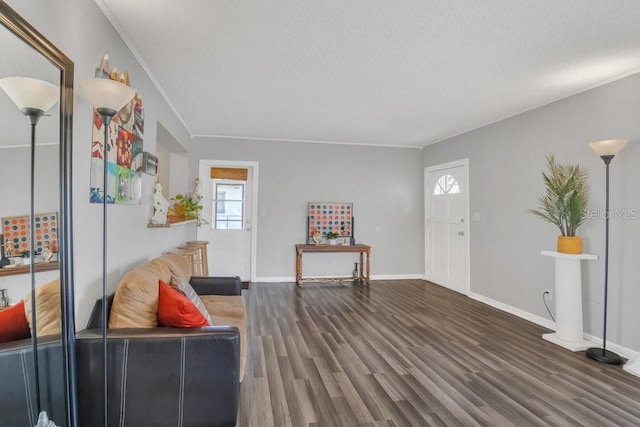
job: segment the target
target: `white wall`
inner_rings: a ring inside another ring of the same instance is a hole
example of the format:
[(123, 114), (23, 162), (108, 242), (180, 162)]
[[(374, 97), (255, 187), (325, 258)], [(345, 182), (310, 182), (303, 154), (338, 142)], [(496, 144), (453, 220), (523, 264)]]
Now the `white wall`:
[[(293, 280), (295, 273), (295, 258), (294, 245), (305, 241), (308, 203), (312, 201), (354, 201), (355, 235), (357, 242), (372, 245), (372, 274), (379, 277), (390, 276), (405, 276), (420, 277), (423, 273), (423, 229), (422, 174), (420, 153), (415, 149), (389, 148), (341, 145), (194, 138), (191, 144), (190, 155), (190, 172), (193, 180), (197, 176), (199, 159), (259, 161), (259, 182), (257, 256), (256, 273), (259, 279)], [(354, 258), (341, 255), (328, 255), (324, 260), (320, 254), (305, 255), (305, 275), (352, 274)]]
[[(589, 208), (605, 210), (605, 170), (603, 162), (586, 144), (597, 140), (623, 137), (632, 140), (611, 163), (611, 208), (626, 209), (626, 215), (614, 217), (611, 222), (609, 316), (608, 339), (627, 348), (640, 350), (640, 335), (637, 331), (640, 317), (637, 307), (640, 300), (640, 264), (637, 260), (640, 253), (640, 192), (637, 188), (640, 178), (640, 146), (640, 75), (635, 75), (425, 148), (423, 152), (424, 167), (466, 157), (470, 158), (470, 212), (480, 212), (481, 222), (471, 222), (471, 291), (486, 297), (538, 316), (548, 318), (541, 299), (544, 288), (554, 288), (554, 268), (552, 258), (540, 256), (540, 250), (555, 250), (557, 229), (525, 211), (537, 207), (537, 196), (543, 192), (541, 173), (545, 166), (545, 156), (551, 152), (562, 162), (578, 163), (589, 170), (591, 193)], [(599, 254), (599, 261), (583, 261), (583, 307), (586, 332), (602, 338), (604, 262), (604, 218), (588, 220), (578, 232), (583, 238), (584, 252)]]
[(166, 193), (168, 198), (174, 197), (177, 194), (184, 194), (191, 190), (193, 184), (192, 180), (189, 180), (189, 161), (186, 154), (176, 153), (170, 153), (169, 158), (170, 164), (170, 168), (169, 191)]
[(163, 188), (163, 192), (166, 197), (168, 195), (170, 179), (170, 155), (169, 151), (160, 144), (157, 143), (155, 156), (156, 155), (158, 159), (158, 163), (157, 174), (156, 179), (162, 184)]
[[(157, 120), (161, 123), (188, 149), (189, 135), (143, 70), (107, 20), (93, 1), (75, 0), (60, 2), (35, 1), (25, 2), (12, 0), (8, 2), (14, 8), (74, 61), (76, 89), (80, 80), (91, 77), (103, 53), (110, 53), (111, 64), (121, 71), (128, 70), (132, 84), (140, 93), (144, 102), (145, 116), (144, 150), (155, 154)], [(94, 302), (101, 294), (101, 229), (102, 225), (101, 206), (88, 203), (90, 160), (90, 144), (92, 132), (92, 107), (76, 91), (76, 98), (73, 135), (74, 140), (73, 159), (73, 216), (76, 312), (78, 329), (83, 329)], [(153, 212), (152, 201), (152, 188), (155, 177), (143, 175), (143, 201), (141, 206), (110, 206), (108, 214), (108, 279), (109, 287), (112, 291), (120, 277), (132, 267), (138, 265), (195, 237), (195, 225), (164, 229), (151, 229), (145, 228)]]
[[(0, 157), (1, 161), (0, 176), (0, 216), (28, 215), (30, 202), (29, 178), (30, 152), (30, 146), (14, 148), (0, 148)], [(41, 212), (58, 211), (59, 195), (58, 177), (59, 173), (58, 153), (59, 145), (37, 145), (35, 159), (35, 182), (36, 204), (34, 208), (36, 213)], [(28, 124), (25, 123), (25, 129), (28, 133)]]

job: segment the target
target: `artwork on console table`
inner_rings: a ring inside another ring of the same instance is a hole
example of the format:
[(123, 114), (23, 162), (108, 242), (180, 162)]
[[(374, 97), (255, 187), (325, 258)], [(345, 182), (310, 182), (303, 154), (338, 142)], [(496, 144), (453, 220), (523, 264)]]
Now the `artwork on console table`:
[(353, 202), (310, 202), (308, 210), (307, 239), (307, 244), (313, 244), (312, 235), (318, 230), (324, 239), (328, 233), (331, 232), (338, 234), (338, 244), (347, 245), (354, 243), (354, 227)]
[[(58, 252), (58, 221), (56, 212), (51, 212), (47, 213), (38, 213), (34, 215), (34, 220), (35, 228), (34, 232), (35, 242), (34, 246), (35, 252), (40, 253), (46, 243), (48, 243), (54, 252)], [(2, 217), (2, 229), (3, 239), (8, 239), (13, 242), (16, 255), (29, 250), (29, 215)]]
[[(109, 141), (105, 143), (104, 138), (104, 124), (100, 116), (94, 108), (92, 141), (90, 184), (90, 203), (102, 203), (105, 197), (108, 204), (140, 205), (142, 198), (142, 177), (141, 172), (136, 170), (143, 151), (144, 113), (140, 96), (136, 93), (133, 99), (116, 114), (109, 125)], [(128, 84), (129, 77), (126, 71), (120, 78), (115, 71), (109, 78)], [(107, 162), (107, 190), (103, 188), (103, 175), (105, 158)], [(105, 70), (105, 74), (109, 76), (110, 70)]]

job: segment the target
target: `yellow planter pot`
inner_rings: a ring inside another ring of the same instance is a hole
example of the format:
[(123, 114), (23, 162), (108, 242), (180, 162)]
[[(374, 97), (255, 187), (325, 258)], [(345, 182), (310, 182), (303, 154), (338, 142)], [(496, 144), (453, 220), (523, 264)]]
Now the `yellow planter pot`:
[(570, 254), (582, 254), (582, 242), (580, 237), (558, 236), (557, 245), (557, 252), (561, 253)]

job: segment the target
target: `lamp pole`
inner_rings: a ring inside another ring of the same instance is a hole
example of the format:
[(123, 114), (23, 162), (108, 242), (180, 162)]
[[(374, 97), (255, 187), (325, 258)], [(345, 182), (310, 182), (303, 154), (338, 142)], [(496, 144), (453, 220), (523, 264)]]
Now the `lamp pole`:
[(104, 365), (103, 374), (104, 393), (103, 397), (104, 413), (104, 426), (108, 426), (108, 394), (107, 390), (108, 370), (107, 321), (108, 321), (107, 310), (107, 252), (108, 248), (107, 241), (107, 215), (108, 193), (107, 187), (108, 181), (108, 162), (109, 140), (109, 126), (113, 118), (117, 112), (109, 108), (96, 108), (97, 112), (101, 116), (104, 128), (103, 165), (103, 198), (102, 202), (103, 212), (103, 227), (102, 264), (102, 328), (101, 328), (103, 344), (102, 348)]
[(35, 223), (34, 219), (35, 213), (35, 147), (36, 127), (39, 119), (45, 112), (36, 108), (22, 108), (23, 114), (29, 118), (31, 130), (30, 153), (30, 196), (29, 231), (29, 243), (28, 250), (30, 254), (30, 258), (29, 269), (31, 281), (31, 301), (32, 323), (32, 349), (34, 365), (34, 374), (36, 403), (37, 415), (41, 412), (40, 384), (39, 373), (37, 334), (37, 324), (36, 299), (35, 290), (36, 286), (34, 266), (35, 230)]

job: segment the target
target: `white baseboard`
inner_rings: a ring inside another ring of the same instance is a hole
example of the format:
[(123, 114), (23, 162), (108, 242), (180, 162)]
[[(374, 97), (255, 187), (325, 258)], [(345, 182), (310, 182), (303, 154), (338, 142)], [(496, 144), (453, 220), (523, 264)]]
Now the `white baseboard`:
[[(623, 357), (623, 358), (632, 359), (638, 356), (639, 352), (634, 350), (609, 341), (607, 341), (607, 349), (612, 351)], [(584, 338), (592, 342), (593, 342), (595, 347), (602, 347), (602, 337), (597, 337), (593, 335), (584, 333)], [(640, 368), (640, 366), (637, 367)]]
[(635, 356), (628, 361), (623, 367), (624, 370), (634, 375), (639, 376), (640, 376), (640, 357), (637, 353), (636, 356)]
[(271, 277), (257, 277), (253, 279), (252, 278), (252, 282), (268, 283), (291, 282), (295, 282), (295, 277), (293, 276), (284, 276), (280, 277), (275, 276)]
[[(509, 313), (544, 327), (555, 331), (556, 327), (555, 322), (503, 303), (481, 295), (471, 292), (468, 296), (471, 298), (491, 306), (498, 309)], [(640, 356), (640, 352), (631, 349), (609, 341), (607, 341), (607, 349), (615, 352), (624, 358), (633, 359)], [(602, 345), (602, 338), (589, 334), (584, 333), (583, 338), (587, 341), (593, 343), (594, 347), (598, 347)], [(640, 359), (634, 364), (635, 368), (629, 367), (637, 372), (630, 372), (640, 376)], [(631, 359), (627, 364), (632, 363)]]
[[(372, 280), (414, 280), (412, 279), (424, 280), (423, 274), (398, 274), (396, 275), (373, 275), (369, 278)], [(277, 277), (273, 277), (257, 277), (251, 281), (254, 282), (274, 283), (278, 282), (295, 282), (295, 276), (287, 276)], [(309, 278), (315, 279), (328, 278), (332, 278), (329, 276), (306, 276)]]
[(370, 280), (423, 280), (424, 278), (423, 274), (419, 274), (415, 273), (417, 274), (407, 274), (385, 275), (372, 275)]
[(493, 307), (529, 321), (554, 331), (556, 330), (556, 324), (552, 321), (517, 308), (481, 295), (476, 293), (470, 292), (468, 296), (473, 299), (489, 305)]

